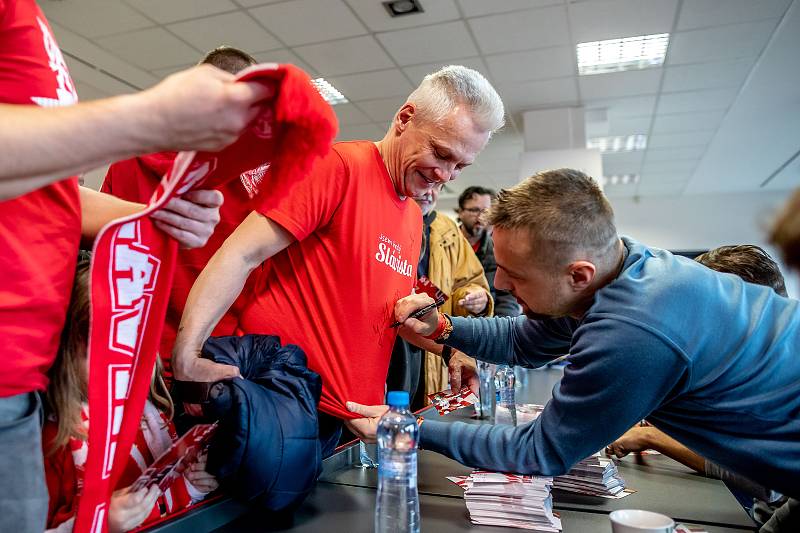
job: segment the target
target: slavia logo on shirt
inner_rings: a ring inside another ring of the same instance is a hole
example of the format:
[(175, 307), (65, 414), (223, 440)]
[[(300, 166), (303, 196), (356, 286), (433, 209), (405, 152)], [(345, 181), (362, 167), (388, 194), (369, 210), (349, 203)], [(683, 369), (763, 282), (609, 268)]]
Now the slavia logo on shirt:
[(383, 234), (380, 234), (378, 241), (378, 252), (374, 255), (377, 261), (386, 265), (398, 273), (411, 278), (413, 270), (413, 265), (406, 260), (402, 258), (402, 246)]
[[(120, 226), (113, 240), (112, 251), (112, 266), (109, 272), (112, 292), (112, 313), (109, 344), (111, 350), (133, 357), (138, 351), (142, 340), (143, 328), (149, 314), (161, 261), (150, 253), (148, 247), (142, 244), (140, 236), (140, 221), (136, 220)], [(104, 459), (103, 477), (110, 476), (115, 452), (116, 442), (123, 418), (125, 401), (128, 397), (132, 368), (132, 364), (113, 364), (108, 367), (108, 383), (110, 392), (108, 405), (110, 424), (106, 435), (107, 453)]]
[(43, 39), (44, 47), (49, 59), (49, 66), (56, 76), (57, 83), (56, 98), (42, 97), (30, 97), (36, 104), (43, 107), (50, 107), (63, 106), (75, 104), (78, 100), (77, 93), (62, 54), (56, 42), (47, 25), (41, 18), (37, 17), (37, 21), (41, 30)]

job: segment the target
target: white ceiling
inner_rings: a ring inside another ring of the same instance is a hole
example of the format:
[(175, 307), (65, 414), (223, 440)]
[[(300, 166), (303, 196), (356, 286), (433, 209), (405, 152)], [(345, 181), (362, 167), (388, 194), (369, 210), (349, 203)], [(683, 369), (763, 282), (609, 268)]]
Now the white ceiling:
[[(800, 61), (800, 0), (419, 0), (426, 12), (392, 19), (378, 0), (39, 0), (64, 51), (84, 101), (149, 87), (169, 74), (197, 62), (206, 51), (222, 43), (240, 47), (262, 61), (290, 62), (332, 82), (352, 103), (334, 107), (340, 119), (341, 139), (381, 137), (395, 111), (424, 75), (452, 62), (480, 70), (495, 84), (509, 111), (509, 125), (495, 137), (473, 167), (463, 172), (453, 190), (477, 183), (498, 188), (515, 183), (523, 145), (520, 114), (525, 110), (568, 106), (604, 111), (607, 124), (587, 123), (587, 134), (649, 134), (647, 151), (603, 156), (605, 174), (640, 174), (639, 184), (606, 187), (611, 196), (655, 196), (740, 190), (785, 189), (800, 185)], [(671, 33), (666, 62), (662, 68), (578, 77), (574, 50), (576, 43), (652, 33)]]

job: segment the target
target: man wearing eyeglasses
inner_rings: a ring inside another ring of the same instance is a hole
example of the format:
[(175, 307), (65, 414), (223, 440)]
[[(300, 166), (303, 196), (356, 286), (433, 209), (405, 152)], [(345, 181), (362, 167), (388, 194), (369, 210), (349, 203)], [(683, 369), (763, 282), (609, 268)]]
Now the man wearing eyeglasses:
[(501, 290), (496, 290), (494, 284), (495, 273), (497, 268), (490, 228), (486, 221), (486, 216), (496, 194), (494, 190), (479, 186), (472, 186), (465, 189), (459, 197), (459, 207), (456, 211), (461, 222), (460, 229), (471, 245), (482, 265), (491, 290), (491, 295), (495, 304), (495, 316), (517, 316), (521, 314), (521, 307), (511, 293)]

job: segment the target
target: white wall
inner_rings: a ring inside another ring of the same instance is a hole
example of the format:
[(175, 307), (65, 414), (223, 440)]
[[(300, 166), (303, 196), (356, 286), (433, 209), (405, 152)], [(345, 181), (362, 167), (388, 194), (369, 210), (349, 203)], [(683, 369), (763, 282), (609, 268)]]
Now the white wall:
[(673, 250), (691, 250), (708, 249), (727, 244), (756, 244), (766, 249), (781, 266), (790, 296), (796, 297), (800, 296), (799, 272), (791, 272), (781, 263), (779, 254), (765, 242), (767, 233), (775, 213), (789, 198), (791, 191), (780, 192), (740, 193), (697, 195), (645, 197), (635, 200), (631, 198), (609, 198), (615, 211), (617, 227), (620, 234), (630, 236), (648, 245)]

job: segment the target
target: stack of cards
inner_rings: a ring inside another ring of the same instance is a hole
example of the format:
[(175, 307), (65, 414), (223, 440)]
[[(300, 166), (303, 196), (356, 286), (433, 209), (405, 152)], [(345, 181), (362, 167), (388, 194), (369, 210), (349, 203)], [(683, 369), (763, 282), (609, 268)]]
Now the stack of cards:
[(625, 481), (619, 474), (616, 464), (611, 459), (604, 457), (597, 453), (579, 462), (566, 474), (554, 478), (553, 488), (575, 493), (612, 498), (621, 498), (636, 491), (625, 488)]
[[(575, 465), (567, 474), (554, 478), (553, 488), (569, 492), (612, 498), (621, 498), (636, 491), (625, 488), (625, 481), (619, 474), (617, 467), (612, 459), (604, 457), (598, 452)], [(518, 424), (526, 423), (536, 419), (545, 407), (537, 404), (516, 404)]]
[(553, 513), (550, 492), (553, 481), (550, 477), (527, 476), (480, 471), (475, 471), (469, 476), (447, 477), (465, 490), (464, 496), (471, 522), (475, 524), (511, 527), (546, 533), (557, 533), (561, 531), (561, 522), (557, 515)]
[(428, 395), (429, 400), (436, 409), (441, 417), (453, 411), (473, 405), (478, 401), (477, 396), (466, 386), (456, 393), (453, 393), (450, 389), (436, 393)]

